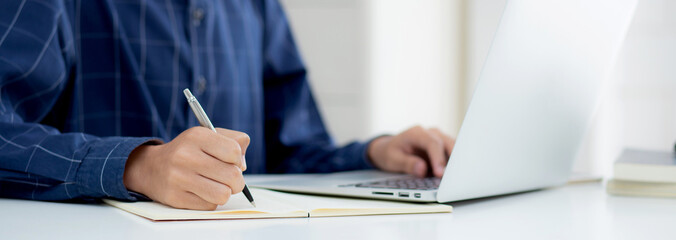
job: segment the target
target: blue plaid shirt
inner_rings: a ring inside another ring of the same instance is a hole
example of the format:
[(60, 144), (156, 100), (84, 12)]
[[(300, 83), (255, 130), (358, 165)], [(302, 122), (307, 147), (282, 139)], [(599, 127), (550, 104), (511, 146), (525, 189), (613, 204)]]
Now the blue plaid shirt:
[(0, 9), (0, 197), (50, 200), (112, 198), (131, 200), (137, 199), (125, 187), (122, 180), (126, 158), (134, 148), (153, 139), (160, 139), (167, 142), (189, 127), (199, 125), (180, 90), (190, 88), (202, 104), (215, 126), (246, 132), (252, 138), (247, 153), (248, 173), (321, 172), (367, 168), (366, 143), (354, 143), (341, 147), (335, 147), (322, 121), (309, 87), (305, 68), (291, 34), (287, 20), (279, 3), (274, 0), (75, 0), (48, 1), (39, 0), (3, 0)]

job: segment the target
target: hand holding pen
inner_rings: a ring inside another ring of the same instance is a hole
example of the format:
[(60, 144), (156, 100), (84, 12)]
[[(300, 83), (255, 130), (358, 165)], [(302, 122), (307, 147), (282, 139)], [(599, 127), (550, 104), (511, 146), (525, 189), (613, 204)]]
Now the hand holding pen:
[[(205, 127), (210, 129), (217, 134), (219, 133), (214, 127), (210, 120), (197, 100), (192, 94), (189, 89), (185, 88), (183, 91), (193, 112), (198, 120), (201, 126)], [(243, 193), (247, 199), (254, 207), (256, 206), (253, 198), (247, 186), (244, 184)], [(244, 157), (245, 149), (242, 152), (241, 150), (242, 162), (244, 169), (241, 170), (244, 171), (246, 167), (246, 162)], [(248, 139), (247, 144), (248, 146)]]
[(213, 210), (219, 205), (226, 204), (232, 195), (243, 191), (245, 187), (242, 171), (246, 170), (244, 155), (249, 144), (249, 138), (247, 134), (241, 132), (219, 128), (215, 128), (217, 135), (212, 129), (204, 127), (193, 127), (180, 134), (169, 143), (154, 142), (136, 147), (129, 156), (124, 171), (124, 184), (127, 189), (143, 194), (154, 200), (176, 208), (200, 210)]

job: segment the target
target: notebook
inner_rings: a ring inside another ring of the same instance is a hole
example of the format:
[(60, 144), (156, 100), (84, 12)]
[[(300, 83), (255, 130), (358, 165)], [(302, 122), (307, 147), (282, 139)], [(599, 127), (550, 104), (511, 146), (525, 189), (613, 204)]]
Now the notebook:
[(676, 197), (676, 156), (673, 152), (667, 151), (652, 151), (633, 149), (626, 149), (614, 164), (613, 169), (613, 178), (607, 182), (606, 187), (608, 193), (616, 195), (658, 197)]
[(153, 221), (184, 220), (229, 219), (281, 218), (296, 218), (319, 217), (371, 215), (392, 214), (439, 213), (448, 213), (452, 212), (452, 206), (434, 203), (413, 203), (333, 197), (306, 195), (278, 192), (270, 190), (251, 188), (251, 192), (256, 198), (257, 207), (253, 208), (241, 193), (233, 195), (227, 204), (219, 206), (216, 210), (208, 211), (177, 209), (155, 202), (122, 202), (108, 199), (104, 199), (105, 203)]
[(626, 149), (614, 164), (613, 169), (613, 175), (614, 179), (628, 181), (656, 182), (671, 183), (676, 183), (676, 157), (675, 153), (667, 151), (652, 151), (632, 149)]
[(635, 196), (656, 197), (665, 197), (676, 198), (676, 183), (660, 182), (652, 182), (630, 181), (620, 180), (616, 179), (612, 179), (607, 182), (606, 188), (608, 193), (615, 195)]

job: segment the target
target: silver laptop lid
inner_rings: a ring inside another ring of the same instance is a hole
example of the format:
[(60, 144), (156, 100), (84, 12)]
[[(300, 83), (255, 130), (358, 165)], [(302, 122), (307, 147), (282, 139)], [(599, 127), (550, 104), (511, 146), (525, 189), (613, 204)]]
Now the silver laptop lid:
[(439, 203), (535, 189), (565, 183), (597, 104), (603, 81), (608, 75), (628, 28), (637, 0), (513, 0), (508, 2), (490, 50), (443, 179), (437, 197)]

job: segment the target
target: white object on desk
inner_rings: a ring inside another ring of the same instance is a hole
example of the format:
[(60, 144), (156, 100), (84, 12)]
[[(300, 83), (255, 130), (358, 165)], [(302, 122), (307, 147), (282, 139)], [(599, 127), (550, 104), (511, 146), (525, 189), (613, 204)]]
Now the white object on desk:
[[(607, 195), (601, 183), (587, 183), (494, 198), (454, 203), (454, 214), (401, 215), (321, 218), (236, 220), (173, 222), (155, 223), (103, 204), (99, 205), (43, 202), (11, 199), (0, 199), (0, 239), (167, 239), (323, 239), (404, 239), (408, 240), (455, 239), (671, 239), (675, 236), (676, 202), (672, 199), (619, 197)], [(253, 183), (260, 179), (256, 176), (247, 176), (247, 182)], [(269, 180), (276, 176), (264, 176)]]
[(629, 181), (653, 182), (666, 183), (676, 183), (676, 153), (669, 151), (654, 151), (634, 149), (625, 149), (613, 166), (613, 178), (615, 179)]

